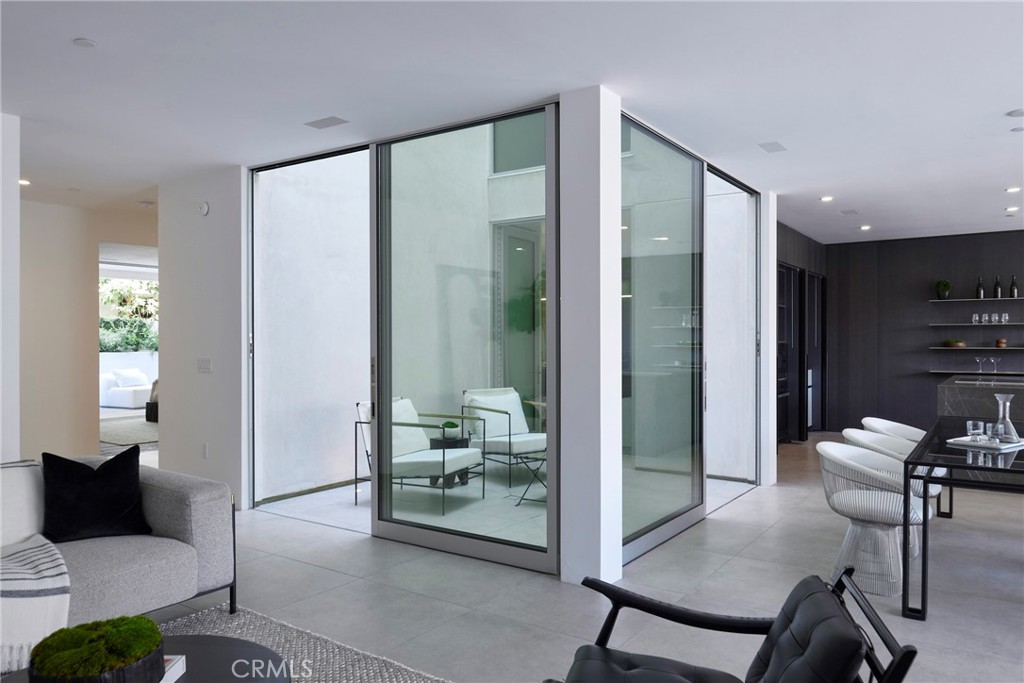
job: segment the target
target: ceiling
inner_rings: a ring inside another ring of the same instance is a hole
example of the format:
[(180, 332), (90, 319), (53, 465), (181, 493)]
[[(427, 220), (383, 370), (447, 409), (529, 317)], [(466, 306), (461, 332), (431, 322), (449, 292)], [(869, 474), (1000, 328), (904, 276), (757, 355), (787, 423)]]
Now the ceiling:
[[(1024, 185), (1024, 133), (1010, 131), (1024, 122), (1005, 113), (1024, 107), (1024, 2), (803, 3), (581, 2), (5, 2), (0, 5), (2, 37), (0, 109), (21, 117), (23, 198), (72, 206), (112, 208), (156, 199), (159, 183), (228, 164), (252, 166), (373, 141), (552, 100), (560, 93), (601, 83), (622, 97), (623, 108), (755, 189), (779, 193), (779, 220), (824, 243), (1024, 229), (1024, 211), (1007, 217), (1006, 207), (1024, 205), (1024, 193), (1008, 194), (1004, 188)], [(331, 115), (350, 122), (320, 131), (302, 124)], [(786, 150), (768, 154), (759, 144), (777, 142)], [(90, 38), (96, 47), (77, 47), (74, 38)]]

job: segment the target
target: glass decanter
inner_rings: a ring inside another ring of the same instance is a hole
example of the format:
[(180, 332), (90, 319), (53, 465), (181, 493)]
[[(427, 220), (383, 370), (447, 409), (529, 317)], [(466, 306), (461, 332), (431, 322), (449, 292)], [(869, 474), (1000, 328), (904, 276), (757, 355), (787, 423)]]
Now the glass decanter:
[(1010, 402), (1015, 394), (995, 394), (995, 397), (998, 402), (999, 412), (998, 421), (995, 429), (996, 433), (1000, 433), (999, 441), (1007, 443), (1018, 443), (1020, 440), (1013, 424), (1010, 419)]

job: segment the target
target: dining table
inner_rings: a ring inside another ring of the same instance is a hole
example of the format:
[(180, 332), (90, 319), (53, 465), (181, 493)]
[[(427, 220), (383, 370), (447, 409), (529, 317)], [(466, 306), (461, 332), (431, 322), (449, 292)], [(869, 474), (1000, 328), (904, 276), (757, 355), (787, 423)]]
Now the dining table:
[[(960, 416), (940, 416), (904, 461), (903, 494), (902, 575), (902, 616), (925, 621), (928, 606), (929, 532), (929, 514), (921, 515), (920, 546), (920, 594), (918, 606), (911, 606), (911, 506), (915, 499), (911, 492), (912, 481), (923, 482), (923, 490), (928, 491), (931, 484), (939, 484), (947, 489), (947, 510), (936, 509), (937, 517), (951, 517), (953, 513), (953, 490), (958, 488), (1001, 492), (1024, 493), (1024, 439), (1017, 444), (989, 443), (983, 436), (979, 442), (964, 443), (968, 418)], [(1024, 422), (1012, 421), (1017, 434), (1024, 434)]]

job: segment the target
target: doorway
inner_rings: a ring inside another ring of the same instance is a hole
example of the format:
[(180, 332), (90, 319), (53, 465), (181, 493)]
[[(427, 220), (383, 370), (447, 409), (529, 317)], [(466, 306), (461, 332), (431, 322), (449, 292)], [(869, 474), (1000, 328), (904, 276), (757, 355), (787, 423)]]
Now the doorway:
[(99, 339), (99, 453), (110, 457), (135, 444), (140, 445), (140, 464), (159, 467), (158, 394), (159, 356), (159, 270), (157, 247), (105, 242), (99, 245), (98, 261)]
[(825, 277), (783, 262), (779, 262), (777, 286), (778, 325), (777, 338), (778, 351), (777, 360), (778, 442), (806, 441), (809, 430), (821, 430), (824, 426), (825, 404), (825, 363), (826, 345), (824, 322), (825, 308)]

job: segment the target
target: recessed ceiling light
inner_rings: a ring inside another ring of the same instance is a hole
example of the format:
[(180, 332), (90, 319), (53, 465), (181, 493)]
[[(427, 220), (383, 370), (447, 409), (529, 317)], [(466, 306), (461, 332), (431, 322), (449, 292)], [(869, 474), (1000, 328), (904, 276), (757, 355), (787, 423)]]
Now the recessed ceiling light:
[(621, 298), (632, 298), (632, 295), (630, 294), (623, 294), (622, 293)]
[(660, 236), (651, 238), (654, 241), (668, 241), (670, 237), (664, 236)]
[(821, 202), (831, 202), (835, 199), (834, 198), (833, 196), (823, 196), (819, 198)]
[(330, 116), (324, 118), (308, 122), (303, 125), (320, 130), (348, 123), (348, 121), (336, 116)]
[(863, 231), (866, 231), (871, 229), (871, 226), (869, 225), (861, 225), (859, 229)]
[(628, 230), (629, 228), (630, 227), (626, 225), (622, 225), (621, 228), (623, 230)]
[(30, 180), (24, 179), (19, 179), (18, 183), (22, 186), (27, 186), (31, 184)]
[(97, 43), (91, 39), (80, 37), (81, 38), (76, 38), (72, 41), (74, 45), (83, 48), (91, 48), (96, 47)]
[(1015, 212), (1020, 210), (1020, 207), (1014, 206), (1010, 206), (1012, 207), (1006, 207), (1005, 211), (1010, 212)]
[(1008, 193), (1016, 193), (1021, 191), (1021, 187), (1010, 187), (1005, 190)]
[(1016, 117), (1014, 118), (1024, 117), (1024, 109), (1017, 109), (1009, 111), (1004, 114), (1009, 117)]

